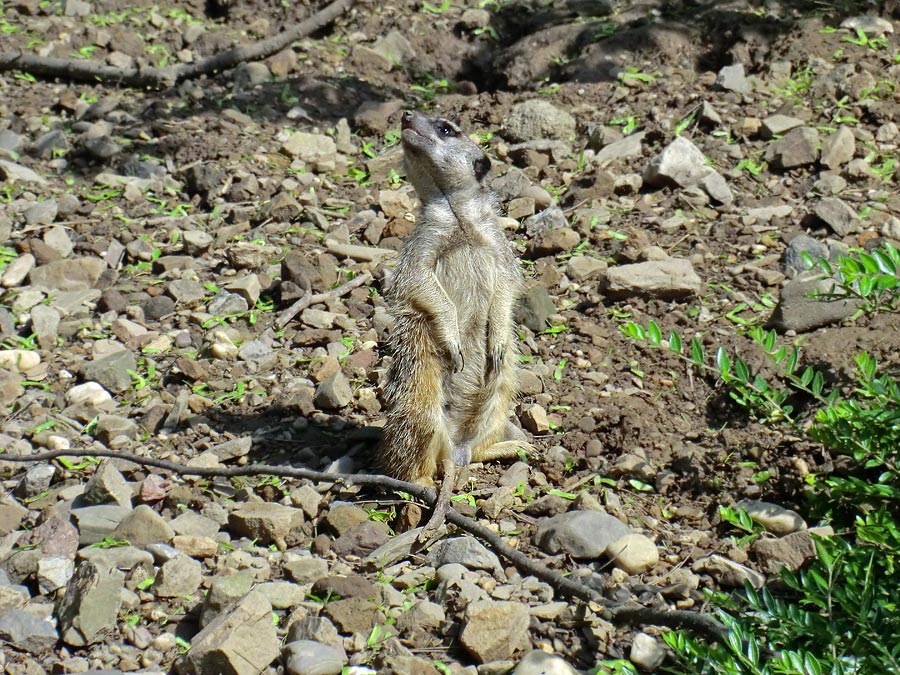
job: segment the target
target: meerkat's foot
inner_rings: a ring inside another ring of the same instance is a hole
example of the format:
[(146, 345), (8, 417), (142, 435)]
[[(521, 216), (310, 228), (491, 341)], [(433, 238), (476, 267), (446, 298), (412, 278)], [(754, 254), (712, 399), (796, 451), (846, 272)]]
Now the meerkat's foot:
[(451, 500), (456, 479), (456, 466), (452, 459), (443, 459), (443, 477), (431, 517), (418, 535), (418, 541), (422, 544), (427, 544), (436, 538), (436, 534), (444, 526)]
[(472, 460), (479, 462), (487, 462), (499, 459), (509, 459), (520, 458), (533, 459), (538, 456), (538, 451), (534, 446), (523, 440), (505, 440), (494, 444), (485, 448), (474, 454)]

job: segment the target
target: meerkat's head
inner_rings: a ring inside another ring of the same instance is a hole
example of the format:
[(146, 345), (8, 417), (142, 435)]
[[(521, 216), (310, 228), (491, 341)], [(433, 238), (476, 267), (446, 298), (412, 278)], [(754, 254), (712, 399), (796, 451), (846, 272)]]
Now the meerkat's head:
[(407, 168), (408, 177), (424, 202), (426, 195), (438, 192), (446, 195), (479, 190), (491, 166), (490, 160), (481, 149), (464, 134), (456, 124), (446, 119), (429, 117), (417, 112), (405, 111), (402, 117), (401, 134)]

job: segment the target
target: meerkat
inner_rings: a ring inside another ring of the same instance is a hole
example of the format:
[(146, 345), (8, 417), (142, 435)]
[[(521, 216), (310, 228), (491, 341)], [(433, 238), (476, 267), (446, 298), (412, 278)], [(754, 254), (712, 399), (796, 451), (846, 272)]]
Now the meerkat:
[(388, 407), (383, 439), (377, 458), (384, 472), (401, 479), (431, 486), (440, 469), (443, 479), (439, 500), (425, 531), (436, 531), (445, 518), (458, 466), (516, 456), (519, 449), (534, 450), (526, 443), (509, 439), (509, 407), (517, 392), (516, 355), (512, 309), (524, 285), (518, 261), (506, 239), (497, 214), (496, 198), (484, 182), (492, 163), (482, 150), (451, 121), (404, 111), (401, 135), (408, 177), (421, 202), (415, 228), (404, 245), (385, 295), (396, 322), (389, 340), (391, 360), (384, 395)]

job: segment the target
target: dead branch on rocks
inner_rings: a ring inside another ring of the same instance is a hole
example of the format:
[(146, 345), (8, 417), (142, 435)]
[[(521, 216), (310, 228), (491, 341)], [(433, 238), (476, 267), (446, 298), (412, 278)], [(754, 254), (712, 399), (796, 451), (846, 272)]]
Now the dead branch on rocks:
[[(707, 614), (681, 610), (660, 610), (634, 605), (612, 606), (601, 594), (585, 585), (563, 575), (532, 559), (508, 545), (501, 536), (451, 507), (448, 511), (446, 520), (466, 532), (483, 540), (499, 555), (506, 559), (522, 572), (536, 577), (549, 584), (563, 595), (580, 599), (598, 605), (601, 618), (617, 626), (656, 625), (677, 629), (686, 629), (711, 641), (723, 641), (728, 631), (719, 621)], [(47, 461), (61, 457), (107, 457), (170, 471), (180, 475), (208, 477), (229, 477), (253, 475), (269, 475), (288, 478), (306, 479), (319, 483), (339, 483), (380, 488), (384, 490), (406, 492), (434, 508), (437, 498), (434, 490), (415, 484), (382, 475), (362, 474), (328, 473), (302, 468), (260, 464), (232, 467), (192, 467), (175, 462), (141, 456), (130, 452), (98, 449), (71, 449), (53, 451), (29, 455), (0, 454), (0, 461), (27, 463)]]
[(315, 294), (307, 293), (285, 310), (279, 314), (275, 322), (278, 329), (283, 328), (289, 322), (299, 313), (311, 305), (326, 302), (341, 297), (354, 289), (367, 283), (373, 279), (372, 275), (368, 272), (363, 272), (344, 284), (326, 292)]
[(20, 52), (0, 52), (0, 72), (15, 70), (29, 73), (38, 76), (72, 81), (111, 84), (127, 87), (159, 89), (173, 86), (181, 81), (219, 72), (232, 68), (241, 63), (263, 59), (282, 50), (298, 39), (305, 37), (324, 27), (346, 11), (354, 4), (356, 0), (336, 0), (294, 27), (265, 40), (231, 49), (211, 56), (195, 63), (187, 63), (164, 67), (130, 68), (125, 69), (82, 60), (46, 57)]

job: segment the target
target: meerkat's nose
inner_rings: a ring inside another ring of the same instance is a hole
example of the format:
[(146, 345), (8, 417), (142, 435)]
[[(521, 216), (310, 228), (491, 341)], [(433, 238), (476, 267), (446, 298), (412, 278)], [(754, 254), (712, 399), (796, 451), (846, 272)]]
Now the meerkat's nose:
[(401, 124), (402, 128), (406, 128), (411, 125), (413, 119), (414, 113), (411, 111), (403, 111), (401, 118)]

